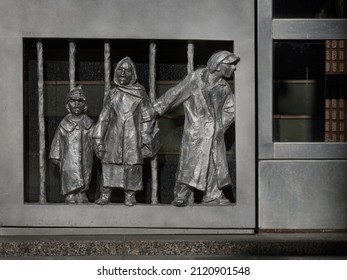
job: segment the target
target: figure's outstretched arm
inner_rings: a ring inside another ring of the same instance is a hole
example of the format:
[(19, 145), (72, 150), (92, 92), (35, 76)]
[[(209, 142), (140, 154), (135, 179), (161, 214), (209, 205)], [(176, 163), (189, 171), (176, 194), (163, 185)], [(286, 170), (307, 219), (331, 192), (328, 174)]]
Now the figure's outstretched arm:
[(188, 75), (181, 81), (181, 82), (167, 91), (155, 102), (154, 102), (153, 106), (155, 110), (159, 115), (163, 115), (166, 111), (170, 110), (177, 106), (181, 104), (190, 97), (192, 90), (190, 87), (192, 87), (192, 81), (195, 74), (193, 73)]

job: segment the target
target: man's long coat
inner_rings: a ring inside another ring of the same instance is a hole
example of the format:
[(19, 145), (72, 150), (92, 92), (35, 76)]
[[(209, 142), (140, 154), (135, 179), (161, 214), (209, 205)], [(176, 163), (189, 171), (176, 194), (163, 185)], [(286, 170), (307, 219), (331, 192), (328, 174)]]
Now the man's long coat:
[(217, 177), (218, 185), (220, 189), (231, 184), (231, 179), (229, 175), (224, 138), (224, 133), (234, 119), (234, 97), (228, 84), (225, 80), (220, 79), (217, 84), (212, 87), (208, 85), (208, 70), (206, 68), (196, 70), (177, 85), (169, 90), (161, 97), (157, 101), (154, 105), (155, 110), (161, 115), (168, 110), (183, 103), (185, 115), (185, 119), (180, 156), (177, 173), (176, 183), (186, 184), (202, 191), (206, 191), (207, 186), (209, 165), (214, 164)]

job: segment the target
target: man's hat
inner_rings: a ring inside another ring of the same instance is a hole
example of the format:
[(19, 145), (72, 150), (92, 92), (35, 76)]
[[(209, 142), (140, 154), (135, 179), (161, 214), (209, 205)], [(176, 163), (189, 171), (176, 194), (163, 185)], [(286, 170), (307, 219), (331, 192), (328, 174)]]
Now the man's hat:
[(211, 73), (214, 72), (221, 63), (234, 64), (236, 65), (240, 60), (240, 58), (234, 54), (228, 51), (224, 50), (216, 52), (210, 57), (210, 58), (207, 63), (207, 66), (209, 70)]
[(230, 64), (234, 64), (236, 65), (240, 60), (240, 58), (234, 54), (232, 52), (230, 55), (221, 60), (221, 63)]

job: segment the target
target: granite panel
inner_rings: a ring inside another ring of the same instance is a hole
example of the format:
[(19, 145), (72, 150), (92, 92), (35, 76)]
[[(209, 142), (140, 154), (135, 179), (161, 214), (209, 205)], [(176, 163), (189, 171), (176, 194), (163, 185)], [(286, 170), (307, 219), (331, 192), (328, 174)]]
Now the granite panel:
[(62, 257), (85, 256), (93, 257), (94, 256), (113, 256), (122, 255), (123, 251), (123, 243), (120, 241), (28, 241), (30, 242), (22, 241), (18, 242), (15, 241), (11, 242), (1, 242), (0, 258), (9, 257), (46, 257), (51, 256)]
[(347, 234), (322, 234), (277, 234), (235, 235), (214, 236), (194, 235), (187, 236), (181, 235), (159, 236), (128, 236), (116, 235), (94, 236), (46, 237), (42, 236), (0, 237), (0, 259), (72, 259), (76, 258), (101, 259), (183, 259), (248, 259), (309, 258), (347, 258)]
[(254, 255), (257, 251), (257, 247), (255, 243), (251, 242), (247, 242), (217, 241), (201, 241), (197, 240), (195, 241), (127, 241), (125, 244), (125, 255), (135, 255), (140, 256), (161, 255), (165, 256), (176, 255), (182, 255), (186, 256), (193, 255), (218, 255), (222, 256), (235, 255)]
[(259, 254), (263, 256), (299, 256), (312, 255), (310, 256), (318, 255), (322, 255), (329, 256), (333, 255), (338, 256), (342, 255), (347, 256), (347, 242), (345, 241), (308, 241), (299, 242), (263, 242), (259, 243)]

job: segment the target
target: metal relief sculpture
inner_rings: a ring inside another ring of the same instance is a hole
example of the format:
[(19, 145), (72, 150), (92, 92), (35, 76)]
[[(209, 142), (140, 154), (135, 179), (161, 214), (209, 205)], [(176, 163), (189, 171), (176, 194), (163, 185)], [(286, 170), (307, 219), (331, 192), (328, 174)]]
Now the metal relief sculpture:
[(154, 156), (158, 148), (158, 143), (154, 141), (152, 135), (154, 122), (152, 105), (142, 85), (137, 82), (137, 76), (134, 63), (127, 56), (117, 64), (114, 74), (114, 78), (115, 86), (105, 98), (104, 104), (94, 131), (93, 138), (96, 143), (97, 156), (102, 161), (102, 179), (101, 196), (95, 203), (102, 205), (109, 203), (112, 190), (116, 188), (124, 189), (125, 194), (125, 205), (130, 206), (136, 205), (135, 193), (143, 189), (142, 180), (142, 172), (143, 158)]
[(94, 128), (94, 124), (91, 118), (84, 114), (87, 109), (86, 96), (82, 88), (74, 88), (69, 93), (66, 100), (66, 109), (70, 112), (60, 123), (57, 129), (51, 146), (50, 157), (54, 163), (58, 165), (60, 169), (61, 181), (61, 193), (66, 197), (65, 201), (67, 204), (86, 203), (89, 201), (84, 191), (88, 190), (91, 176), (93, 161), (93, 144), (92, 135)]
[(241, 59), (234, 54), (227, 51), (219, 51), (211, 56), (207, 63), (207, 68), (199, 69), (190, 74), (176, 86), (170, 89), (154, 103), (154, 109), (160, 116), (168, 110), (183, 103), (185, 114), (185, 120), (179, 161), (177, 173), (176, 184), (174, 188), (174, 201), (171, 203), (176, 206), (186, 206), (193, 187), (204, 192), (203, 200), (203, 204), (221, 205), (230, 203), (223, 194), (223, 188), (231, 184), (231, 180), (228, 169), (224, 139), (224, 133), (234, 120), (235, 116), (234, 104), (234, 96), (229, 85), (224, 79), (230, 77), (236, 69), (236, 65)]
[(179, 161), (174, 189), (173, 206), (185, 206), (193, 203), (193, 189), (203, 191), (203, 205), (227, 205), (231, 202), (223, 195), (223, 189), (231, 184), (224, 140), (224, 133), (235, 119), (235, 106), (234, 95), (229, 85), (225, 80), (233, 75), (240, 58), (228, 51), (219, 51), (211, 56), (205, 68), (190, 72), (179, 84), (170, 89), (152, 104), (142, 85), (138, 83), (135, 66), (129, 57), (123, 58), (117, 65), (114, 72), (115, 87), (105, 95), (103, 107), (96, 125), (85, 113), (87, 107), (85, 94), (81, 87), (71, 89), (66, 100), (66, 107), (69, 113), (61, 122), (56, 132), (51, 146), (50, 157), (60, 168), (61, 180), (61, 190), (67, 204), (84, 203), (89, 202), (85, 192), (89, 187), (93, 162), (93, 149), (102, 164), (102, 179), (100, 191), (101, 195), (95, 202), (100, 205), (109, 204), (113, 189), (118, 188), (123, 189), (125, 194), (124, 205), (131, 206), (136, 204), (135, 194), (143, 189), (142, 180), (143, 158), (148, 157), (154, 158), (160, 147), (158, 136), (159, 129), (155, 127), (155, 117), (183, 103), (185, 114), (185, 120)]

